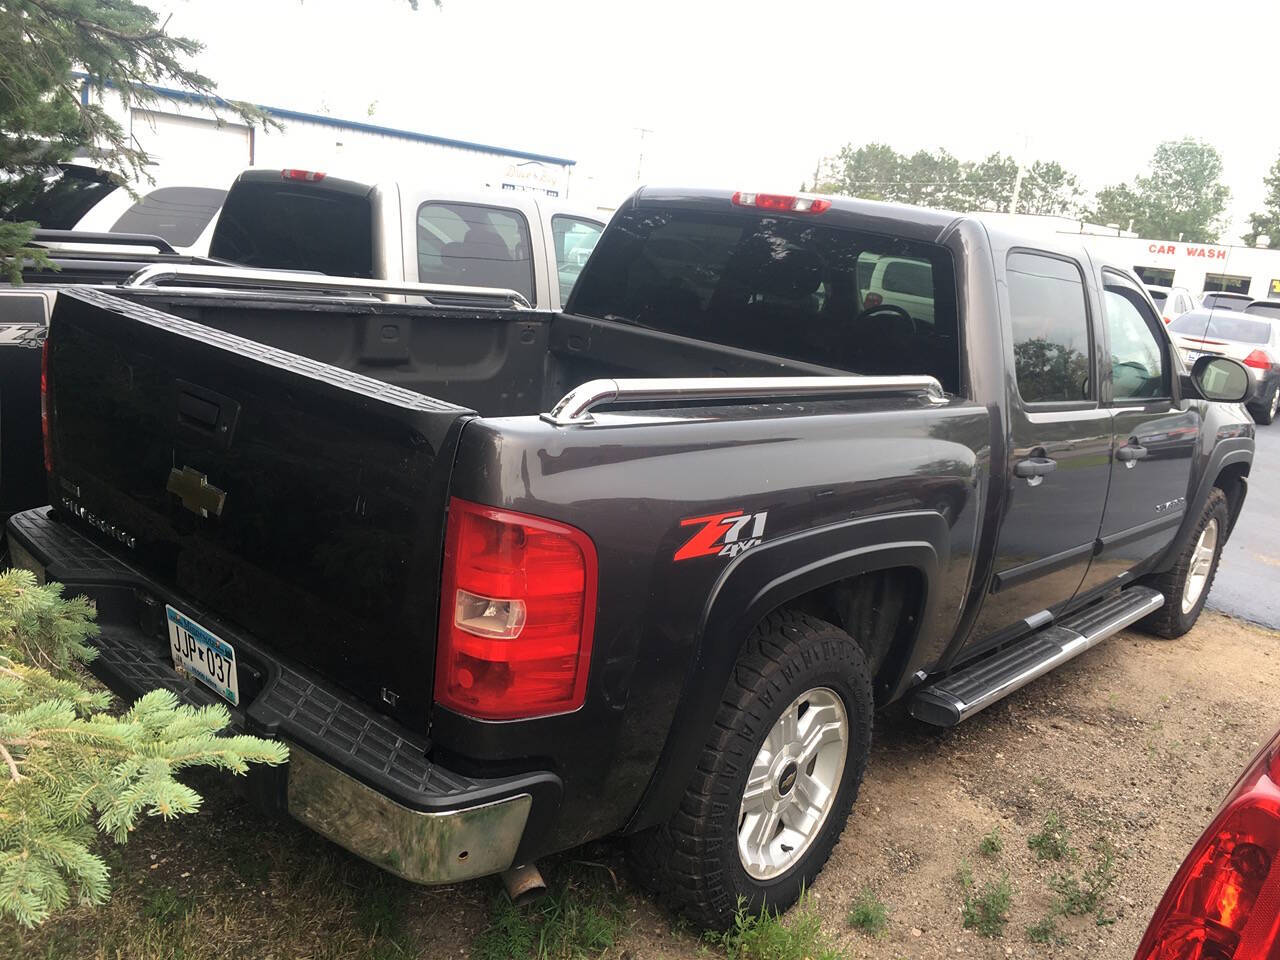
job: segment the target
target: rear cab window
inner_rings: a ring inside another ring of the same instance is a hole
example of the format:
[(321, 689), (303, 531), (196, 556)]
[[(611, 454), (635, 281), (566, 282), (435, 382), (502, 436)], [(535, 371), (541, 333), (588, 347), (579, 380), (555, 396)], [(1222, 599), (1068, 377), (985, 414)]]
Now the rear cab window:
[(961, 381), (955, 270), (949, 250), (938, 245), (822, 224), (820, 220), (732, 212), (635, 206), (619, 211), (600, 241), (573, 294), (572, 312), (770, 355), (867, 375), (933, 375), (949, 393), (959, 393)]
[(316, 182), (282, 180), (279, 173), (264, 172), (265, 176), (237, 180), (227, 195), (211, 241), (210, 256), (253, 267), (313, 271), (336, 276), (372, 278), (374, 262), (371, 187), (330, 177)]
[(53, 168), (34, 193), (11, 205), (0, 204), (0, 218), (15, 221), (35, 221), (45, 229), (75, 229), (81, 220), (108, 195), (120, 188), (102, 172), (90, 167), (69, 164)]
[(156, 189), (133, 204), (111, 227), (113, 233), (137, 233), (158, 236), (175, 246), (189, 246), (195, 242), (221, 207), (227, 191), (213, 188), (183, 187)]
[(1048, 254), (1025, 252), (1009, 253), (1006, 268), (1013, 340), (1015, 373), (1020, 397), (1027, 404), (1080, 402), (1091, 399), (1091, 345), (1084, 279), (1079, 266), (1071, 261)]
[(478, 204), (429, 201), (419, 206), (417, 214), (417, 255), (419, 282), (514, 289), (532, 303), (534, 299), (534, 274), (528, 223), (524, 215), (515, 210)]

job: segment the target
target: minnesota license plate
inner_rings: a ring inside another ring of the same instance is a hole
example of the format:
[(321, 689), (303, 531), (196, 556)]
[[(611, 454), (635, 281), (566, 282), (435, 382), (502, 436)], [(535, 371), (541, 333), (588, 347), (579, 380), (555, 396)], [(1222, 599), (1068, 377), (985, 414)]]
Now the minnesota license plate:
[(172, 658), (176, 670), (192, 675), (234, 705), (238, 705), (239, 698), (236, 654), (232, 646), (171, 606), (165, 605)]

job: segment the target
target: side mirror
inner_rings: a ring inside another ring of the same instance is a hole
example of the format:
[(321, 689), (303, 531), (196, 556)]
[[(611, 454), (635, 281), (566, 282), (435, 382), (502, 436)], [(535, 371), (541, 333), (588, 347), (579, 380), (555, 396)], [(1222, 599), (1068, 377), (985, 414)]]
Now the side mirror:
[(1247, 369), (1241, 362), (1229, 358), (1216, 356), (1202, 356), (1194, 362), (1190, 377), (1196, 388), (1203, 398), (1212, 401), (1235, 403), (1244, 401), (1250, 394), (1252, 387), (1252, 381)]

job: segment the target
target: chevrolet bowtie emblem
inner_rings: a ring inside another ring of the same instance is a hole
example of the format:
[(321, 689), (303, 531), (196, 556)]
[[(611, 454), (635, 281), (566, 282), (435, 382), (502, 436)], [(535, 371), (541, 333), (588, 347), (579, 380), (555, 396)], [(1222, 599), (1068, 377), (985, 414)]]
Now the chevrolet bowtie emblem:
[(220, 516), (226, 499), (226, 493), (218, 488), (209, 484), (206, 475), (185, 465), (181, 470), (174, 468), (170, 471), (166, 486), (167, 491), (178, 496), (186, 509), (203, 517)]

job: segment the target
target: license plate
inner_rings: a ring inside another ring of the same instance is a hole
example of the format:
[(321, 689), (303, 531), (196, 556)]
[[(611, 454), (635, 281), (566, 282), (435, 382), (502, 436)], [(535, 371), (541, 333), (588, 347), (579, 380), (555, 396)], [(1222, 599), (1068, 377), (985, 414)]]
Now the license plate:
[(1206, 353), (1197, 351), (1185, 351), (1185, 359), (1188, 364), (1192, 364), (1201, 357), (1207, 355)]
[(176, 670), (192, 675), (234, 705), (238, 705), (239, 699), (236, 656), (233, 646), (167, 604), (166, 611), (172, 659)]

